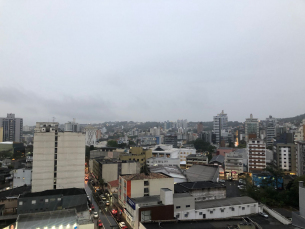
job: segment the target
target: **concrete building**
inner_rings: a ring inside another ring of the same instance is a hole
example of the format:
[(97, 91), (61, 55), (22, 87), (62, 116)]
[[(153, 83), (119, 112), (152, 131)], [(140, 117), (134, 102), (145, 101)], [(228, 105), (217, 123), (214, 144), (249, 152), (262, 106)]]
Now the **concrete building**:
[(210, 160), (209, 165), (211, 165), (218, 166), (219, 168), (219, 178), (222, 179), (224, 178), (224, 156), (220, 155), (217, 155), (215, 156)]
[(13, 170), (13, 188), (15, 188), (20, 187), (25, 185), (27, 186), (31, 186), (32, 182), (32, 169), (30, 168), (23, 168), (19, 169)]
[(259, 138), (260, 137), (259, 134), (259, 122), (257, 118), (253, 118), (253, 116), (251, 113), (250, 118), (246, 119), (245, 123), (245, 127), (246, 143), (249, 139), (249, 134), (254, 135), (252, 134), (256, 135), (255, 138)]
[(32, 182), (32, 192), (39, 192), (52, 189), (75, 188), (84, 188), (85, 164), (85, 137), (82, 133), (68, 132), (59, 132), (57, 122), (37, 122), (35, 130), (34, 139), (33, 165)]
[(303, 119), (300, 125), (300, 126), (296, 132), (295, 131), (294, 140), (295, 142), (300, 141), (305, 141), (305, 119)]
[(8, 157), (14, 158), (16, 156), (20, 157), (24, 155), (25, 151), (25, 148), (23, 143), (11, 142), (0, 142), (0, 152), (7, 156)]
[(241, 153), (237, 152), (230, 152), (225, 155), (224, 166), (225, 164), (225, 172), (227, 176), (226, 178), (232, 177), (232, 178), (236, 180), (238, 179), (238, 175), (244, 172), (243, 167), (243, 156)]
[(80, 125), (74, 121), (76, 120), (74, 118), (72, 122), (65, 123), (65, 129), (64, 127), (65, 132), (80, 132)]
[(168, 176), (164, 174), (158, 173), (151, 173), (147, 175), (143, 173), (139, 174), (134, 174), (122, 176), (119, 177), (119, 182), (118, 199), (120, 205), (126, 208), (127, 200), (130, 198), (145, 197), (157, 195), (160, 193), (160, 188), (167, 188), (174, 191), (174, 178)]
[(232, 152), (236, 149), (229, 147), (219, 147), (216, 152), (216, 155), (221, 155), (225, 157), (225, 154), (228, 153)]
[(140, 162), (140, 163), (142, 167), (145, 163), (147, 159), (152, 157), (152, 150), (150, 149), (145, 149), (141, 147), (131, 147), (129, 151), (129, 153), (121, 153), (119, 157), (120, 160), (125, 161), (136, 161)]
[(202, 201), (218, 199), (222, 199), (226, 198), (226, 185), (215, 182), (205, 181), (198, 181), (196, 182), (192, 182), (176, 183), (174, 187), (175, 193), (188, 193), (195, 198), (195, 201)]
[(164, 144), (167, 145), (173, 145), (174, 148), (176, 148), (178, 143), (177, 136), (177, 135), (168, 134), (164, 136)]
[(87, 146), (95, 145), (97, 140), (96, 135), (97, 137), (97, 131), (98, 129), (92, 126), (89, 125), (84, 128), (84, 130), (86, 135), (85, 136), (85, 142)]
[(121, 153), (124, 153), (124, 149), (118, 149), (114, 147), (101, 147), (96, 150), (91, 150), (90, 153), (90, 159), (98, 158), (99, 157), (114, 158), (118, 159)]
[(140, 145), (144, 146), (155, 145), (157, 144), (157, 137), (155, 136), (141, 136), (137, 138), (137, 144)]
[(125, 211), (127, 221), (133, 229), (143, 228), (141, 223), (155, 221), (174, 220), (174, 214), (173, 195), (173, 191), (167, 188), (161, 188), (158, 195), (143, 197), (128, 198)]
[(248, 154), (248, 171), (251, 172), (255, 172), (265, 170), (266, 166), (266, 145), (263, 140), (259, 139), (249, 139), (247, 148), (249, 153)]
[(305, 188), (303, 184), (303, 181), (299, 181), (299, 212), (292, 212), (292, 224), (301, 228), (304, 228), (305, 222)]
[(178, 158), (159, 158), (153, 157), (148, 159), (147, 158), (146, 162), (148, 166), (159, 166), (157, 165), (164, 166), (180, 166), (180, 159)]
[(276, 158), (277, 166), (282, 169), (285, 174), (296, 175), (297, 171), (297, 161), (296, 144), (292, 143), (275, 143), (273, 147), (274, 153), (276, 156)]
[(3, 127), (3, 137), (2, 141), (8, 141), (17, 142), (21, 142), (23, 129), (23, 119), (21, 118), (15, 118), (15, 114), (9, 113), (6, 118), (0, 118), (0, 127)]
[(272, 146), (273, 144), (273, 140), (276, 136), (276, 129), (277, 119), (272, 117), (273, 116), (268, 116), (270, 117), (266, 119), (266, 142), (267, 146)]
[(179, 158), (179, 152), (180, 152), (178, 148), (173, 148), (173, 145), (156, 145), (152, 150), (152, 157), (157, 158)]
[(228, 116), (222, 111), (221, 113), (216, 116), (213, 117), (213, 131), (216, 136), (216, 142), (214, 143), (218, 144), (220, 143), (222, 139), (221, 135), (221, 131), (227, 129)]
[(201, 134), (200, 132), (198, 137), (204, 141), (210, 143), (212, 143), (212, 135), (213, 135), (212, 131), (202, 131)]
[(141, 166), (140, 162), (132, 161), (123, 161), (115, 159), (99, 159), (97, 158), (93, 160), (93, 173), (96, 179), (98, 179), (98, 180), (102, 178), (105, 182), (108, 182), (119, 179), (120, 174), (121, 175), (130, 174), (135, 174), (140, 173), (140, 170)]
[(196, 154), (196, 149), (193, 147), (187, 147), (185, 148), (179, 148), (178, 151), (179, 156), (180, 160), (180, 162), (181, 162), (185, 161), (186, 163), (186, 159), (189, 155), (193, 155)]
[(186, 169), (187, 169), (194, 165), (207, 165), (208, 163), (208, 157), (204, 155), (198, 154), (189, 154), (186, 158)]
[(297, 144), (297, 176), (300, 176), (305, 175), (305, 141), (300, 141), (296, 142)]

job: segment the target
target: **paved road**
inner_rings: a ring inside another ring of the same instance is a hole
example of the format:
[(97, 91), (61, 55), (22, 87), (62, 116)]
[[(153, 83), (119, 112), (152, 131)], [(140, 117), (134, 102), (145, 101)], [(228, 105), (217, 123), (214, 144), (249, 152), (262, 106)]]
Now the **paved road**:
[(96, 211), (99, 213), (99, 217), (101, 220), (105, 228), (105, 229), (118, 228), (118, 226), (114, 219), (112, 218), (111, 214), (107, 211), (107, 207), (105, 206), (101, 209), (100, 210), (98, 205), (92, 196), (92, 192), (90, 188), (87, 183), (86, 181), (85, 183), (85, 189), (87, 193), (90, 197), (91, 201), (92, 199), (92, 203), (94, 206), (94, 211)]
[(227, 198), (234, 197), (238, 197), (242, 194), (241, 193), (238, 187), (238, 181), (225, 181), (226, 189), (226, 196)]

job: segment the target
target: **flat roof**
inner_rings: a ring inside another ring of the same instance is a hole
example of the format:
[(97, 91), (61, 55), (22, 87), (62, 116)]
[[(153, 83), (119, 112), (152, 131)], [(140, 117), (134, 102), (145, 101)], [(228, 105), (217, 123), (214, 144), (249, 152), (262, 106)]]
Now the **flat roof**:
[(79, 195), (86, 194), (85, 189), (77, 188), (71, 188), (67, 189), (63, 189), (47, 190), (41, 192), (27, 193), (20, 196), (20, 198), (34, 197), (41, 196), (58, 195), (68, 196), (73, 195)]
[(0, 200), (2, 200), (6, 199), (10, 197), (16, 197), (22, 194), (29, 193), (27, 192), (31, 192), (31, 186), (23, 186), (15, 188), (0, 192)]
[(224, 207), (228, 206), (237, 205), (248, 204), (257, 203), (255, 200), (247, 196), (242, 196), (244, 197), (236, 197), (221, 199), (205, 201), (201, 201), (195, 202), (195, 208), (196, 210), (210, 208), (220, 207)]
[(173, 196), (174, 200), (176, 198), (182, 198), (189, 197), (193, 197), (189, 194), (191, 193), (174, 193)]
[(131, 198), (135, 203), (146, 203), (155, 202), (159, 202), (160, 200), (160, 196), (158, 195), (154, 195), (156, 196), (147, 196), (143, 197)]
[(176, 193), (181, 193), (188, 192), (192, 190), (202, 189), (209, 188), (224, 188), (225, 190), (226, 186), (225, 185), (220, 183), (208, 181), (199, 181), (195, 182), (186, 182), (174, 184), (175, 192)]
[(147, 176), (145, 173), (141, 173), (139, 174), (133, 174), (121, 176), (123, 179), (128, 180), (135, 180), (152, 179), (156, 179), (167, 178), (171, 178), (171, 177), (161, 173), (149, 173)]
[(54, 225), (57, 229), (61, 224), (65, 229), (68, 224), (69, 224), (72, 229), (73, 225), (77, 223), (77, 215), (75, 209), (68, 209), (64, 210), (59, 210), (46, 212), (32, 213), (24, 214), (20, 214), (17, 219), (18, 224), (18, 228), (25, 228), (30, 229), (43, 228), (47, 227), (48, 228), (52, 228)]

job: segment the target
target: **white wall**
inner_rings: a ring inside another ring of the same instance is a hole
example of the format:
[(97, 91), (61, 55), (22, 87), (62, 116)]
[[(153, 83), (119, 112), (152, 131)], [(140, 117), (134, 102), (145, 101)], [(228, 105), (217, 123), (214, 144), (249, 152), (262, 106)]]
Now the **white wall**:
[(13, 188), (14, 188), (26, 185), (28, 186), (31, 185), (32, 177), (32, 170), (30, 169), (23, 169), (25, 168), (21, 169), (14, 170), (13, 181)]

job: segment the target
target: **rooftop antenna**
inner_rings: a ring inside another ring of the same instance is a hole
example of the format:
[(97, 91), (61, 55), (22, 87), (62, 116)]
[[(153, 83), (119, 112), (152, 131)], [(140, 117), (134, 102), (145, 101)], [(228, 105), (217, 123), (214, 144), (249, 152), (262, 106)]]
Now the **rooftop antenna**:
[(54, 123), (56, 118), (54, 117), (52, 117), (52, 118), (52, 119)]

